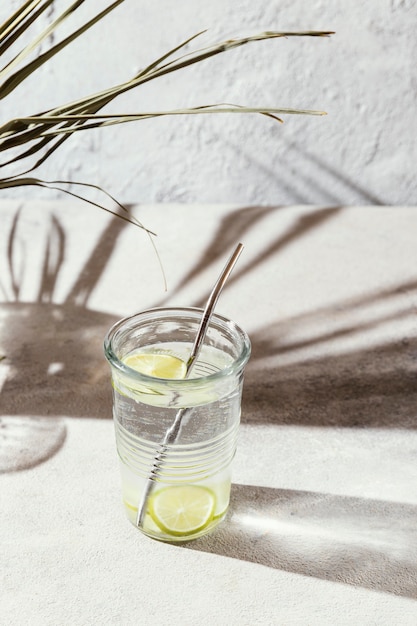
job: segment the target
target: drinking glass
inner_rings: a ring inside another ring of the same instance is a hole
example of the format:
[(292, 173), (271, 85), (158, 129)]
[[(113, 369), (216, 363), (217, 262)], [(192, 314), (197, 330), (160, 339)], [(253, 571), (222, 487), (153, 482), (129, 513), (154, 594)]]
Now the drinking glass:
[[(186, 541), (208, 533), (225, 517), (229, 504), (232, 462), (236, 449), (241, 409), (241, 398), (244, 369), (250, 355), (251, 347), (248, 335), (234, 322), (218, 314), (212, 315), (202, 349), (190, 372), (184, 377), (186, 365), (204, 311), (196, 308), (158, 308), (147, 310), (119, 321), (110, 330), (105, 339), (105, 355), (111, 367), (113, 391), (113, 414), (122, 481), (122, 496), (128, 518), (148, 536), (165, 541)], [(181, 421), (174, 440), (167, 444), (167, 434), (179, 416)], [(153, 362), (162, 366), (163, 375), (156, 376), (148, 369)], [(137, 363), (144, 364), (146, 373), (133, 367)]]

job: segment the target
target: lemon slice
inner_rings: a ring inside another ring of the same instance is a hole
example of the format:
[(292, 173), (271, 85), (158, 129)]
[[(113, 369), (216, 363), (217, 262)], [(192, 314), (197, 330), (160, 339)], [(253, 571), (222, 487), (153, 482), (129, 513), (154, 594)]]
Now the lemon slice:
[(213, 519), (215, 508), (215, 494), (207, 488), (194, 485), (184, 485), (164, 488), (153, 495), (149, 502), (149, 513), (156, 524), (166, 533), (173, 536), (185, 536), (197, 533), (207, 527)]
[(126, 365), (139, 372), (146, 375), (158, 378), (167, 379), (181, 379), (185, 377), (186, 371), (186, 363), (177, 357), (168, 354), (154, 353), (134, 353), (126, 356), (123, 361)]

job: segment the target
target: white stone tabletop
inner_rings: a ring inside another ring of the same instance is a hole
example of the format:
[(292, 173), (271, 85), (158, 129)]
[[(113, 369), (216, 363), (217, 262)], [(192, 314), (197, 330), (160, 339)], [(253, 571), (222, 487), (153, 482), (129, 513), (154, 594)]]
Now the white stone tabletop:
[[(152, 240), (145, 232), (94, 207), (75, 201), (0, 201), (0, 552), (1, 558), (0, 623), (10, 626), (96, 626), (314, 625), (417, 625), (417, 207), (355, 207), (192, 205), (136, 205), (130, 212), (157, 236)], [(227, 518), (212, 535), (179, 546), (157, 542), (141, 534), (125, 518), (121, 503), (119, 475), (111, 414), (111, 386), (102, 346), (105, 331), (119, 318), (156, 305), (202, 306), (227, 258), (239, 240), (246, 247), (215, 309), (248, 330), (254, 350), (246, 371), (239, 444), (233, 467), (232, 503)]]

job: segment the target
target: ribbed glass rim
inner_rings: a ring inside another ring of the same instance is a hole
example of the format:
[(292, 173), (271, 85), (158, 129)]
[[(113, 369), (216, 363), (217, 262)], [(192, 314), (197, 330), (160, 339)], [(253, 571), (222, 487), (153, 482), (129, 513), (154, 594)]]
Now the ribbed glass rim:
[(226, 317), (213, 312), (208, 328), (217, 326), (229, 332), (230, 336), (236, 336), (240, 339), (242, 347), (238, 355), (231, 364), (217, 372), (196, 378), (176, 379), (170, 379), (156, 378), (139, 372), (129, 367), (118, 358), (113, 349), (113, 341), (119, 331), (126, 327), (136, 319), (140, 319), (142, 323), (147, 320), (152, 321), (159, 317), (184, 316), (196, 322), (197, 327), (203, 313), (203, 309), (196, 307), (159, 307), (147, 309), (121, 319), (114, 324), (107, 333), (104, 340), (104, 354), (110, 365), (120, 373), (136, 381), (149, 384), (157, 381), (161, 384), (166, 384), (173, 388), (187, 387), (207, 382), (216, 382), (242, 370), (250, 357), (251, 349), (251, 343), (248, 335), (238, 324)]

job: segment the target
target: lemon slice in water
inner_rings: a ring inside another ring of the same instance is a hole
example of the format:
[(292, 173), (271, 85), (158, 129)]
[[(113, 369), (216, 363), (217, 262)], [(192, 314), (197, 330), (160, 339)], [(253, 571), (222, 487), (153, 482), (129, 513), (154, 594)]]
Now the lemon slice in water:
[(168, 354), (156, 353), (133, 353), (126, 356), (123, 361), (126, 365), (143, 374), (163, 379), (184, 379), (186, 372), (186, 363), (177, 357)]
[(214, 494), (209, 488), (193, 485), (184, 485), (163, 488), (152, 496), (149, 502), (149, 513), (156, 524), (166, 533), (173, 536), (185, 536), (197, 533), (205, 529), (213, 519), (216, 499)]

